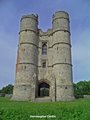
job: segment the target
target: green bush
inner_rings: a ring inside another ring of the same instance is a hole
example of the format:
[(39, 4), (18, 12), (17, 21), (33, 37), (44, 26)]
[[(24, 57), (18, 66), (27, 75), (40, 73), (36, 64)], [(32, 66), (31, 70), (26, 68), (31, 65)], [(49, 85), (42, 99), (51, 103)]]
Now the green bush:
[(76, 83), (73, 84), (74, 88), (74, 94), (75, 98), (83, 98), (83, 95), (90, 95), (90, 81), (81, 81), (79, 82), (75, 84)]

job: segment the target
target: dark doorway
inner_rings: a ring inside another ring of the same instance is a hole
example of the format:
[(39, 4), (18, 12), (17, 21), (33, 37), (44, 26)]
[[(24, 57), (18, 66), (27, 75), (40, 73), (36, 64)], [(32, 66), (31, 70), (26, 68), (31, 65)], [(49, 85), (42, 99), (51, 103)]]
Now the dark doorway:
[(49, 88), (50, 88), (49, 84), (48, 84), (44, 82), (43, 82), (39, 84), (38, 87), (38, 96), (41, 97), (49, 96)]

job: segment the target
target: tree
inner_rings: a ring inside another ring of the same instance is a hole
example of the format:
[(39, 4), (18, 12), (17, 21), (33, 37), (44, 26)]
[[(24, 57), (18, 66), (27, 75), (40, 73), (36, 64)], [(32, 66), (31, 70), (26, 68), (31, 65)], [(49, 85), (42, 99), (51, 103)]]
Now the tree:
[(90, 81), (81, 81), (75, 84), (73, 84), (74, 88), (74, 94), (76, 98), (82, 98), (84, 94), (85, 95), (90, 95)]
[(12, 94), (13, 92), (13, 85), (10, 84), (8, 85), (7, 86), (2, 88), (2, 90), (0, 90), (0, 93), (8, 94)]

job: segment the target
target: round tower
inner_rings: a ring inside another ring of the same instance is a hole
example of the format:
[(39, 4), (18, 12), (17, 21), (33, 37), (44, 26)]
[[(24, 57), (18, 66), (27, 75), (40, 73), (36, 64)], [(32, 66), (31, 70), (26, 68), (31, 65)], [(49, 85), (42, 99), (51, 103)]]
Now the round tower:
[(71, 55), (71, 51), (70, 34), (70, 27), (69, 22), (70, 24), (69, 17), (68, 13), (67, 13), (63, 11), (60, 11), (56, 12), (53, 16), (52, 21), (53, 37), (53, 46), (52, 44), (53, 50), (53, 71), (55, 75), (55, 86), (56, 90), (55, 91), (56, 97), (56, 101), (63, 101), (70, 100), (74, 99), (73, 93), (72, 74), (72, 66)]
[(37, 74), (38, 58), (38, 34), (37, 36), (38, 30), (38, 16), (33, 14), (30, 15), (28, 15), (22, 16), (20, 23), (20, 24), (19, 41), (17, 57), (16, 72), (16, 79), (14, 88), (13, 93), (13, 98), (11, 99), (20, 100), (33, 100), (34, 102), (35, 96), (36, 82), (37, 78)]

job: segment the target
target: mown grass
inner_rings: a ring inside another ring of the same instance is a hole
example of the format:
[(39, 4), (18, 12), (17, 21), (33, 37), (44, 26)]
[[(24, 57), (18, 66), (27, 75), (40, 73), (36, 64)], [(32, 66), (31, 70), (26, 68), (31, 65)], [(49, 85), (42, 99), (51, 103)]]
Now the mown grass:
[[(6, 98), (0, 98), (0, 120), (90, 120), (90, 100), (88, 99), (80, 99), (70, 102), (55, 102), (39, 103), (35, 103), (28, 101), (30, 102), (21, 102), (11, 101), (10, 99)], [(56, 119), (55, 117), (53, 118), (47, 118), (49, 117), (43, 118), (33, 118), (29, 117), (32, 115), (36, 116), (36, 115), (40, 116), (45, 115), (43, 116), (52, 115), (56, 116)]]

